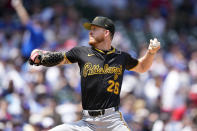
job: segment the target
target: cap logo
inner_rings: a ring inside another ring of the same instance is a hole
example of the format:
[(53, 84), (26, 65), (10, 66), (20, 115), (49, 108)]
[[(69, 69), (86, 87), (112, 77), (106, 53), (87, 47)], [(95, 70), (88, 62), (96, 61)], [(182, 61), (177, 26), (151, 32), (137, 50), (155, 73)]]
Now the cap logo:
[(93, 20), (97, 20), (99, 18), (97, 17)]

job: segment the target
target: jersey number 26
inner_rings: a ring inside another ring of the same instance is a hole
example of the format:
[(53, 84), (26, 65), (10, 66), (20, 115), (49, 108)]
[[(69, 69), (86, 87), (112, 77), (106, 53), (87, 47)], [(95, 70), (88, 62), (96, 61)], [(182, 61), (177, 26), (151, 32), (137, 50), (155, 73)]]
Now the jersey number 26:
[(109, 80), (108, 83), (110, 84), (108, 88), (107, 89), (108, 92), (112, 92), (117, 95), (119, 94), (119, 83), (114, 81), (115, 80)]

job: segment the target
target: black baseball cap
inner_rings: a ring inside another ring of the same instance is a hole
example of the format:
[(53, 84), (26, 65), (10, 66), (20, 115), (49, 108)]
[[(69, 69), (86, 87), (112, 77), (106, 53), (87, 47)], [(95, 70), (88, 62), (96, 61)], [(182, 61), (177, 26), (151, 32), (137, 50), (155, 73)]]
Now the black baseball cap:
[(84, 28), (88, 30), (90, 30), (92, 25), (94, 25), (104, 28), (108, 30), (112, 33), (112, 37), (113, 36), (115, 31), (115, 27), (113, 21), (110, 19), (106, 17), (100, 16), (96, 16), (98, 17), (95, 17), (91, 23), (87, 22), (83, 24)]

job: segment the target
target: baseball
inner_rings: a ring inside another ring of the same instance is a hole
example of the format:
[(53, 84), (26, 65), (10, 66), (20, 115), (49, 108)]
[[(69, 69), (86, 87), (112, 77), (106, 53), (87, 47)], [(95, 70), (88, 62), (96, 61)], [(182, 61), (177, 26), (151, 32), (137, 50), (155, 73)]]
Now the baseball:
[(160, 42), (155, 38), (154, 39), (152, 42), (152, 46), (156, 47), (160, 46)]

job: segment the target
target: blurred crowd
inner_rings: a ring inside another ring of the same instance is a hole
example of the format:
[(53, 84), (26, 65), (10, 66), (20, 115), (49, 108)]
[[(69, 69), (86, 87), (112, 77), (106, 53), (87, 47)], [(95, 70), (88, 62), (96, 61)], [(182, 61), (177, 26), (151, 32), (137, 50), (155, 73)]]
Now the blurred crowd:
[(124, 75), (123, 83), (121, 91), (121, 99), (120, 110), (129, 126), (134, 131), (197, 131), (197, 0), (23, 0), (23, 4), (29, 15), (30, 19), (27, 24), (22, 23), (20, 18), (9, 0), (1, 0), (0, 3), (0, 130), (5, 131), (33, 131), (46, 130), (59, 124), (73, 122), (81, 119), (81, 101), (79, 68), (76, 64), (46, 68), (42, 66), (30, 66), (27, 61), (32, 50), (36, 48), (53, 51), (67, 51), (73, 47), (83, 45), (88, 46), (88, 31), (82, 28), (82, 23), (86, 21), (90, 21), (96, 16), (107, 16), (114, 20), (116, 27), (116, 32), (113, 41), (113, 46), (120, 50), (128, 52), (134, 57), (139, 58), (144, 55), (149, 43), (150, 39), (157, 37), (161, 43), (161, 49), (157, 54), (151, 69), (147, 72), (142, 74), (126, 71)]

